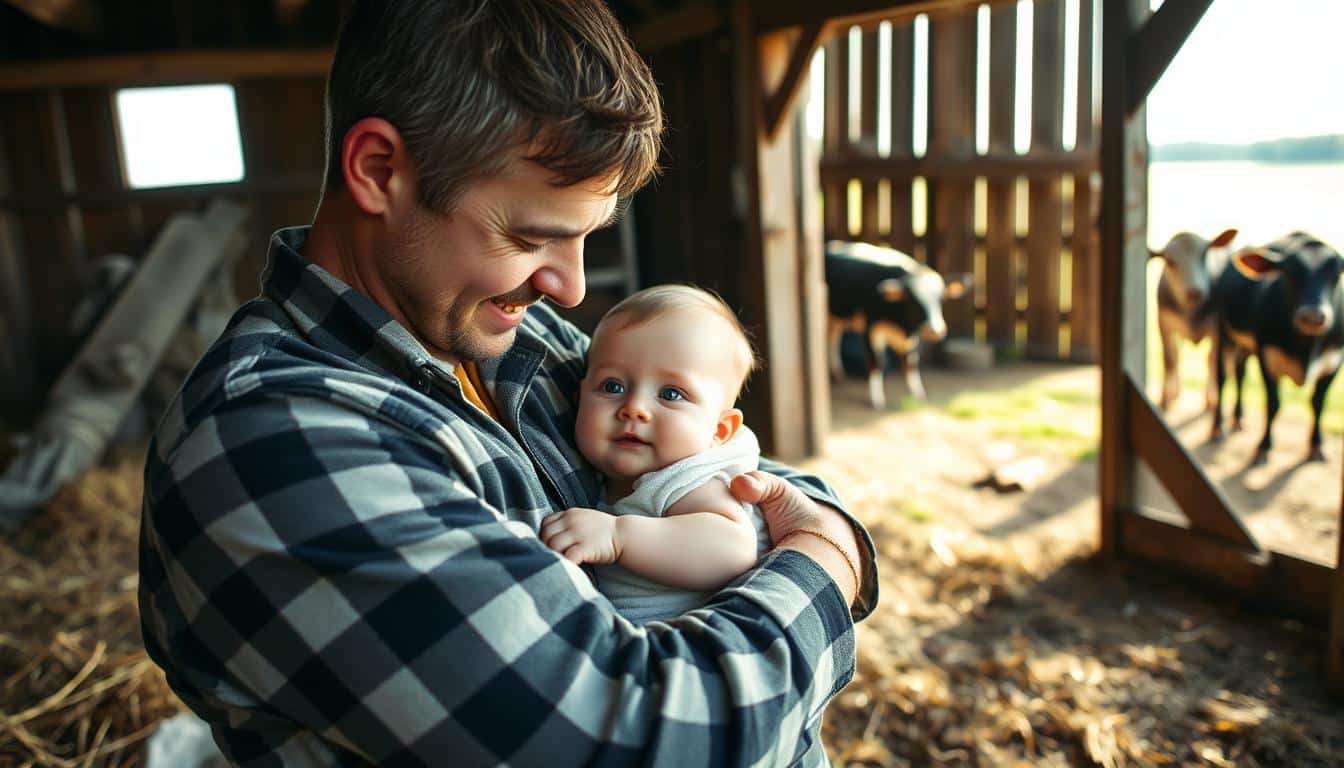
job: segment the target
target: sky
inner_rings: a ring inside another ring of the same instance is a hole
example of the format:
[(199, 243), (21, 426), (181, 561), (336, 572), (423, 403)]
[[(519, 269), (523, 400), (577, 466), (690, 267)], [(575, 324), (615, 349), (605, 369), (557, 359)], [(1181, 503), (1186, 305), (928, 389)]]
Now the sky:
[(1160, 144), (1190, 141), (1234, 144), (1297, 136), (1344, 133), (1344, 55), (1340, 51), (1344, 20), (1344, 0), (1215, 0), (1148, 98), (1149, 142)]

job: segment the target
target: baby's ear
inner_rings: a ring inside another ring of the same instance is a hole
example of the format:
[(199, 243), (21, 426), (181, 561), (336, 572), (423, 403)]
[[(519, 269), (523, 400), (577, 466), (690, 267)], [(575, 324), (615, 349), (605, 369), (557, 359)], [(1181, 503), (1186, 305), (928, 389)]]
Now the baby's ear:
[(731, 408), (722, 412), (717, 423), (714, 438), (715, 443), (721, 445), (732, 439), (743, 423), (743, 414), (739, 409)]

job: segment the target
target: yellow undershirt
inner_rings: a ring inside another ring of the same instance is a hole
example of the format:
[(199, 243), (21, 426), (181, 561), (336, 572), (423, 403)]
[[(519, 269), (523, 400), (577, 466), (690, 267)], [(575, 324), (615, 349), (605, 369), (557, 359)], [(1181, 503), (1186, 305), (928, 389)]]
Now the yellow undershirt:
[(456, 365), (454, 374), (461, 386), (464, 396), (473, 404), (493, 419), (499, 422), (499, 416), (491, 399), (488, 392), (481, 382), (478, 370), (473, 362)]

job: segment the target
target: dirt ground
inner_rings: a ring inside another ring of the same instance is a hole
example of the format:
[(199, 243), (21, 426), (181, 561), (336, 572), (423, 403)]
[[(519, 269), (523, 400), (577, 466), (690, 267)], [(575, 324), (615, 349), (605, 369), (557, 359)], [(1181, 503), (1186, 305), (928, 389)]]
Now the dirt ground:
[[(924, 373), (931, 403), (876, 414), (868, 407), (865, 381), (846, 380), (833, 391), (833, 432), (825, 455), (804, 464), (830, 481), (875, 534), (882, 574), (880, 610), (859, 628), (860, 674), (828, 712), (827, 745), (839, 765), (1344, 765), (1344, 705), (1328, 698), (1321, 681), (1322, 629), (1242, 611), (1232, 600), (1191, 588), (1180, 579), (1094, 558), (1097, 524), (1096, 405), (1101, 381), (1094, 367), (1023, 363), (971, 376), (935, 370)], [(1333, 563), (1339, 517), (1341, 439), (1327, 438), (1327, 463), (1302, 464), (1308, 424), (1301, 414), (1284, 413), (1276, 423), (1277, 445), (1266, 466), (1247, 469), (1263, 420), (1250, 416), (1245, 430), (1216, 445), (1206, 444), (1209, 419), (1200, 415), (1202, 397), (1188, 392), (1171, 414), (1178, 433), (1237, 507), (1263, 545)], [(993, 465), (1005, 455), (1040, 458), (1044, 474), (1035, 490), (1001, 493), (983, 483)], [(1168, 503), (1154, 481), (1144, 500), (1156, 508)], [(889, 401), (903, 394), (901, 383), (888, 380)]]

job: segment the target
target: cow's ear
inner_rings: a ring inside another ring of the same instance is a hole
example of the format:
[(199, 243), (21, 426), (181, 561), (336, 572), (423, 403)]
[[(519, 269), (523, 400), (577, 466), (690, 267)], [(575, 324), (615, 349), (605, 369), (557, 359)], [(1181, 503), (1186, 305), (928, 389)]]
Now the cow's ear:
[(1210, 243), (1210, 247), (1225, 247), (1231, 243), (1238, 234), (1238, 230), (1234, 228), (1228, 228), (1221, 233)]
[(958, 299), (970, 292), (974, 285), (974, 275), (967, 273), (960, 273), (947, 276), (945, 279), (945, 288), (944, 299)]
[(884, 300), (890, 302), (894, 302), (899, 301), (906, 296), (906, 288), (899, 279), (893, 278), (889, 278), (881, 281), (877, 284), (876, 289), (879, 296)]
[(1252, 248), (1237, 253), (1232, 259), (1232, 264), (1246, 277), (1253, 280), (1260, 280), (1278, 273), (1281, 269), (1281, 261), (1268, 250), (1260, 248)]

